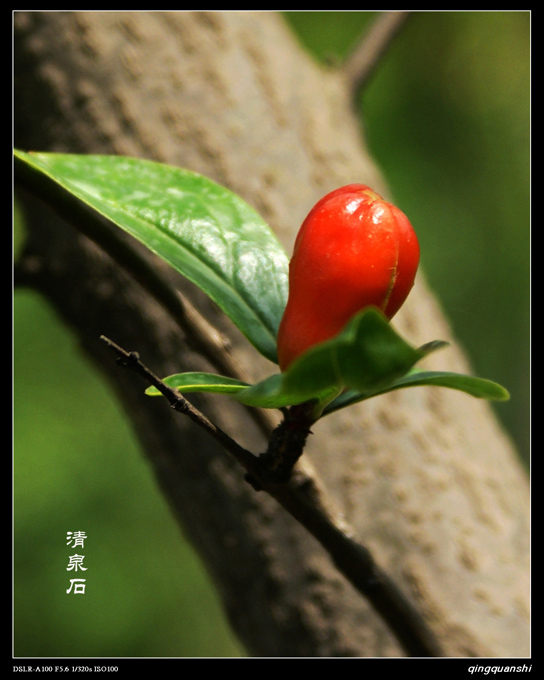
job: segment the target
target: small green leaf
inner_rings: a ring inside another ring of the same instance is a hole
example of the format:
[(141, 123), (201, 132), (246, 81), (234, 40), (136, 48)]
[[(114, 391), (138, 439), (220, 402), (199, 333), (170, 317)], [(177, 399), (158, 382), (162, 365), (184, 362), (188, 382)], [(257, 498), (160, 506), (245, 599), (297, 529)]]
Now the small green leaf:
[(38, 173), (53, 181), (77, 201), (81, 201), (140, 241), (204, 291), (230, 318), (265, 357), (276, 362), (276, 334), (287, 300), (288, 282), (288, 258), (275, 236), (259, 215), (237, 195), (204, 177), (186, 170), (150, 161), (118, 156), (107, 156), (15, 152), (17, 163), (24, 164), (27, 175)]
[(285, 385), (285, 376), (282, 374), (274, 374), (234, 396), (235, 399), (246, 405), (263, 408), (283, 408), (309, 401), (315, 401), (319, 404), (325, 405), (333, 398), (338, 395), (338, 389), (334, 385), (316, 392), (310, 386), (307, 391), (302, 390), (292, 391)]
[[(226, 394), (246, 405), (261, 408), (268, 408), (277, 409), (303, 402), (305, 398), (284, 393), (281, 391), (282, 374), (275, 374), (254, 385), (250, 385), (244, 382), (231, 378), (214, 374), (195, 372), (187, 372), (168, 376), (162, 380), (166, 385), (183, 393), (199, 392), (221, 394)], [(161, 396), (161, 392), (154, 387), (149, 387), (146, 391), (147, 396)]]
[(394, 381), (405, 375), (416, 363), (430, 352), (444, 346), (441, 342), (431, 343), (420, 349), (415, 349), (402, 339), (378, 310), (369, 308), (354, 316), (341, 333), (329, 340), (313, 347), (298, 358), (283, 374), (274, 376), (237, 394), (236, 399), (252, 405), (260, 405), (265, 399), (269, 407), (278, 407), (313, 400), (317, 401), (316, 413), (320, 413), (341, 391), (348, 389), (360, 391), (384, 389)]
[(332, 387), (366, 390), (388, 383), (405, 374), (414, 364), (425, 356), (426, 351), (415, 349), (399, 336), (378, 309), (370, 308), (354, 316), (341, 333), (330, 340), (317, 345), (306, 352), (294, 362), (284, 374), (284, 389), (293, 393), (318, 393)]
[(458, 373), (434, 371), (425, 371), (413, 368), (407, 375), (394, 381), (383, 389), (373, 389), (365, 392), (354, 390), (347, 391), (338, 397), (325, 408), (323, 416), (359, 402), (389, 392), (404, 388), (422, 386), (435, 386), (444, 387), (461, 391), (473, 397), (490, 400), (504, 401), (510, 398), (508, 391), (497, 383), (490, 380)]
[[(208, 392), (228, 394), (235, 394), (248, 388), (248, 384), (232, 378), (208, 373), (198, 372), (187, 372), (170, 376), (162, 380), (166, 385), (183, 393), (198, 392)], [(150, 387), (146, 390), (146, 394), (150, 396), (161, 396), (161, 392), (154, 387)]]

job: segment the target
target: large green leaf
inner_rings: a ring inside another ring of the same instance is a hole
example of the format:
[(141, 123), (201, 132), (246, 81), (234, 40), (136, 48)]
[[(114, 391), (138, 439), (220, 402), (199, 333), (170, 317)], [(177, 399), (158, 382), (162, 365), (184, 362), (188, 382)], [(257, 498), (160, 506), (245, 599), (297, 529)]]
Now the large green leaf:
[(288, 287), (288, 258), (275, 236), (259, 215), (237, 195), (204, 177), (189, 171), (151, 161), (115, 156), (28, 153), (16, 151), (16, 161), (25, 164), (25, 170), (40, 173), (53, 181), (76, 200), (83, 202), (140, 241), (207, 293), (264, 356), (276, 362), (276, 333), (286, 304)]

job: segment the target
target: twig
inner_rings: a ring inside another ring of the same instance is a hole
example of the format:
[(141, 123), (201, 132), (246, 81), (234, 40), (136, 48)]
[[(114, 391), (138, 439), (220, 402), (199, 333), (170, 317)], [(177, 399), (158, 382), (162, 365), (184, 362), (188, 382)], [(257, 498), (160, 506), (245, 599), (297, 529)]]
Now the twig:
[(360, 44), (347, 59), (342, 66), (346, 77), (350, 81), (354, 97), (360, 93), (370, 79), (384, 54), (394, 38), (403, 26), (410, 14), (410, 11), (385, 11), (378, 18)]
[(177, 391), (169, 387), (142, 363), (137, 352), (128, 352), (107, 337), (101, 336), (102, 340), (117, 354), (119, 364), (133, 371), (144, 378), (151, 385), (157, 388), (167, 399), (172, 409), (187, 416), (200, 427), (204, 429), (217, 441), (251, 474), (257, 474), (257, 465), (258, 457), (246, 450), (207, 418)]
[(176, 390), (169, 387), (144, 365), (136, 352), (128, 352), (103, 335), (102, 340), (114, 351), (121, 365), (136, 372), (165, 396), (174, 410), (188, 416), (194, 422), (205, 430), (230, 454), (236, 459), (260, 488), (270, 494), (285, 510), (311, 533), (328, 553), (337, 568), (359, 592), (365, 596), (387, 623), (410, 656), (442, 656), (440, 646), (423, 618), (385, 572), (378, 567), (369, 551), (351, 536), (338, 518), (334, 517), (322, 501), (320, 492), (314, 480), (297, 467), (288, 482), (277, 482), (261, 458), (242, 447), (191, 404)]

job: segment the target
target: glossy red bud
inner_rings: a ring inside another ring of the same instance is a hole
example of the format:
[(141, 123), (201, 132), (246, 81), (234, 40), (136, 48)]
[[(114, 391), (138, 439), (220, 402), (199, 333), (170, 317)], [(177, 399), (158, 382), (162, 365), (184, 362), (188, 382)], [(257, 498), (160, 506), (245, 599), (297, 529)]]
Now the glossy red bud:
[(289, 299), (279, 328), (278, 341), (279, 366), (283, 371), (302, 353), (317, 343), (327, 340), (339, 333), (353, 315), (370, 306), (378, 307), (390, 320), (405, 301), (413, 285), (419, 262), (419, 244), (413, 228), (407, 218), (398, 208), (384, 200), (366, 185), (352, 184), (333, 191), (317, 202), (304, 221), (297, 236), (289, 269)]

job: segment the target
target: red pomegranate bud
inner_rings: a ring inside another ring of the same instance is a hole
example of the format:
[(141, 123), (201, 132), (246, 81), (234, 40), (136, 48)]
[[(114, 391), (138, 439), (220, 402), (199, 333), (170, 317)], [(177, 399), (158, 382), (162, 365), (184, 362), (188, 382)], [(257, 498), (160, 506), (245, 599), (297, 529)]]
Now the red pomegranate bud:
[(289, 299), (279, 328), (278, 341), (279, 366), (283, 371), (300, 355), (314, 345), (335, 336), (357, 312), (371, 306), (379, 308), (390, 320), (404, 302), (413, 285), (419, 262), (419, 244), (413, 228), (405, 215), (395, 206), (387, 202), (366, 185), (352, 184), (329, 193), (314, 206), (302, 224), (296, 240), (289, 270)]

